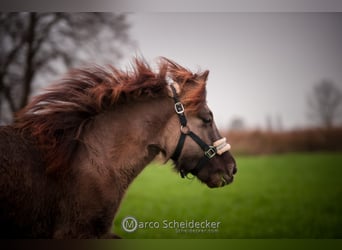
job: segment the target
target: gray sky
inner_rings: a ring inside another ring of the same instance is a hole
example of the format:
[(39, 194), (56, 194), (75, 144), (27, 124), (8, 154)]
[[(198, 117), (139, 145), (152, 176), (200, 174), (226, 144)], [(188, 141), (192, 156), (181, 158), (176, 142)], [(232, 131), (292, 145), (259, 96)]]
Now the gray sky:
[(126, 62), (133, 56), (140, 55), (152, 63), (160, 56), (165, 56), (194, 71), (209, 69), (210, 73), (208, 83), (208, 103), (213, 111), (217, 123), (220, 128), (226, 128), (233, 117), (242, 117), (249, 127), (253, 128), (257, 127), (264, 128), (266, 124), (266, 116), (270, 116), (275, 120), (280, 115), (284, 129), (310, 125), (307, 114), (307, 96), (312, 89), (313, 85), (323, 79), (330, 79), (342, 88), (342, 13), (135, 13), (128, 16), (131, 24), (131, 36), (137, 43), (137, 49), (128, 53)]

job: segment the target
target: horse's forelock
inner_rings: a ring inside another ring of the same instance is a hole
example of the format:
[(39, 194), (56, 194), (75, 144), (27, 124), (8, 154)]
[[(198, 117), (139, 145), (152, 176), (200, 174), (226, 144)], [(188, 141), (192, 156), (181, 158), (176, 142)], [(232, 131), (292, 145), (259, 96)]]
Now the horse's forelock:
[(164, 58), (164, 60), (168, 65), (168, 73), (170, 74), (170, 78), (178, 84), (180, 88), (180, 96), (181, 100), (185, 106), (188, 113), (197, 112), (206, 102), (206, 83), (209, 71), (199, 72), (194, 74), (189, 70), (170, 60)]

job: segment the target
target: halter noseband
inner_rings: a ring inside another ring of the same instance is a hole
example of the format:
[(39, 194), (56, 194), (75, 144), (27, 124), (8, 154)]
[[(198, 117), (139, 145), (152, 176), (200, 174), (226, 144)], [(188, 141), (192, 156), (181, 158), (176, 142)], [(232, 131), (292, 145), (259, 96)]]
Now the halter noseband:
[[(200, 159), (195, 167), (191, 170), (189, 172), (194, 175), (197, 175), (207, 161), (211, 159), (217, 155), (221, 155), (226, 151), (230, 150), (231, 146), (226, 142), (226, 138), (224, 137), (220, 139), (215, 141), (211, 147), (206, 143), (194, 133), (193, 133), (187, 125), (187, 121), (186, 117), (184, 113), (184, 105), (180, 102), (179, 97), (174, 84), (169, 84), (172, 91), (172, 96), (174, 103), (175, 110), (179, 118), (181, 126), (180, 130), (181, 132), (179, 140), (175, 150), (171, 158), (172, 160), (177, 161), (180, 155), (183, 148), (186, 136), (190, 136), (201, 148), (204, 152), (204, 156)], [(184, 169), (180, 169), (180, 174), (183, 179), (188, 173)]]

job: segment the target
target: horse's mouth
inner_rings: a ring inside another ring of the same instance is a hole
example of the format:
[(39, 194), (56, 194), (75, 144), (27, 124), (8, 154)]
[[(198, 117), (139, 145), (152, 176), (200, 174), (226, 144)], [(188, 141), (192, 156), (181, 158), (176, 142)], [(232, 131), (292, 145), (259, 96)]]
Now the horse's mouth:
[(233, 176), (229, 176), (225, 174), (221, 174), (223, 175), (219, 175), (212, 179), (207, 182), (206, 183), (209, 188), (214, 188), (223, 187), (227, 185), (228, 185), (233, 182), (234, 178)]

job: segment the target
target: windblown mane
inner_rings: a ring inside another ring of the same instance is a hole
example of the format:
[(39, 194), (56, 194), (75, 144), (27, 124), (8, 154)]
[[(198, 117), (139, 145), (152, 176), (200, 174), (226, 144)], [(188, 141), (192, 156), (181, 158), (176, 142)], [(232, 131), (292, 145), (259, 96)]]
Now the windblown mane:
[(163, 57), (159, 64), (159, 68), (155, 73), (145, 61), (136, 59), (131, 71), (123, 71), (111, 66), (105, 68), (97, 66), (72, 70), (63, 78), (50, 87), (47, 92), (37, 96), (22, 110), (17, 115), (13, 126), (37, 139), (38, 146), (42, 151), (47, 164), (47, 171), (51, 173), (64, 168), (69, 164), (78, 145), (80, 136), (84, 128), (93, 117), (106, 110), (112, 108), (116, 105), (141, 99), (154, 98), (168, 95), (167, 86), (167, 77), (171, 77), (175, 81), (181, 85), (181, 98), (188, 111), (194, 111), (205, 102), (205, 84), (199, 84), (198, 75)]

